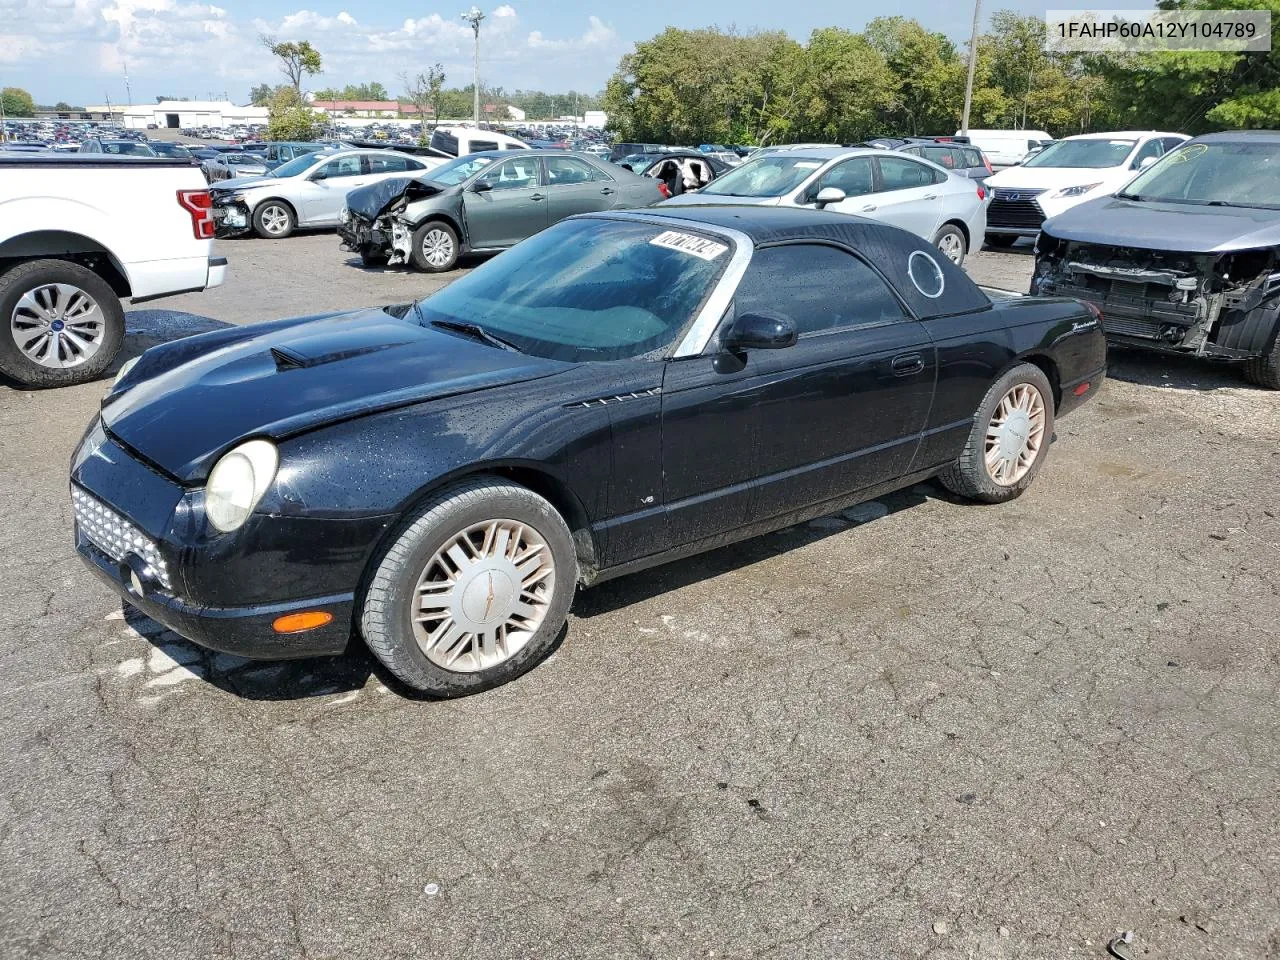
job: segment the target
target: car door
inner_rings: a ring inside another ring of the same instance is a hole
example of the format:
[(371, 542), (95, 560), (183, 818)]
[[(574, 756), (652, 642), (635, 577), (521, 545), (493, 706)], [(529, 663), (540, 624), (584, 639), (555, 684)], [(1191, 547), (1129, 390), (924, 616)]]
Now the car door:
[(545, 228), (549, 224), (547, 199), (539, 159), (531, 152), (528, 156), (513, 157), (488, 167), (466, 190), (463, 201), (469, 244), (472, 249), (489, 249), (509, 246)]
[(617, 188), (614, 180), (585, 161), (573, 157), (547, 156), (542, 158), (546, 172), (547, 190), (548, 223), (553, 223), (572, 215), (611, 209), (617, 199)]
[(337, 224), (348, 192), (369, 182), (363, 155), (349, 154), (332, 158), (313, 171), (303, 179), (300, 185), (304, 221), (311, 225)]
[(906, 157), (888, 156), (874, 158), (878, 169), (877, 188), (875, 194), (863, 208), (863, 215), (900, 227), (926, 239), (931, 240), (942, 219), (942, 199), (937, 180), (945, 178), (944, 174), (925, 164)]
[(669, 361), (662, 386), (663, 473), (669, 537), (673, 546), (708, 538), (892, 480), (907, 473), (929, 413), (936, 374), (935, 349), (924, 325), (911, 317), (876, 269), (841, 247), (807, 242), (760, 248), (752, 257), (720, 332), (736, 317), (751, 313), (782, 315), (795, 321), (800, 339), (790, 348), (729, 353), (712, 344), (702, 356)]

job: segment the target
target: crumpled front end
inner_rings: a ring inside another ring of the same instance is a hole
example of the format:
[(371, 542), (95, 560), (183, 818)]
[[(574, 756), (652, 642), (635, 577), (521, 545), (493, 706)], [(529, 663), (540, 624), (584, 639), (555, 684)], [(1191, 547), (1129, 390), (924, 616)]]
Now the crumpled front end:
[(366, 256), (385, 256), (389, 265), (408, 264), (414, 226), (400, 217), (412, 201), (440, 193), (439, 188), (430, 183), (412, 178), (392, 178), (352, 191), (347, 198), (347, 204), (340, 215), (339, 233), (342, 248)]
[(240, 236), (247, 233), (252, 229), (250, 208), (244, 198), (229, 194), (221, 194), (214, 190), (212, 198), (212, 207), (216, 237), (221, 238)]
[(1244, 329), (1251, 312), (1271, 304), (1280, 292), (1280, 268), (1274, 248), (1218, 253), (1184, 253), (1063, 240), (1042, 232), (1037, 242), (1035, 271), (1029, 288), (1032, 295), (1065, 296), (1093, 303), (1102, 313), (1104, 330), (1109, 340), (1127, 345), (1222, 359), (1244, 359), (1260, 354), (1262, 341)]

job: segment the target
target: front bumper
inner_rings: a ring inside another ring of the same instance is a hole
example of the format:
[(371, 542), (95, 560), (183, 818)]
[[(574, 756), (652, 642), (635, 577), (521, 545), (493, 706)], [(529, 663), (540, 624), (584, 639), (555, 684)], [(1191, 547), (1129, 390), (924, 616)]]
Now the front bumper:
[(370, 222), (357, 217), (352, 217), (339, 225), (338, 230), (342, 248), (359, 253), (391, 252), (391, 234), (378, 225), (384, 221)]
[(212, 207), (216, 230), (215, 236), (222, 238), (239, 236), (248, 233), (252, 228), (250, 211), (244, 202), (219, 201), (216, 197)]
[[(236, 534), (211, 536), (203, 517), (202, 491), (188, 489), (141, 462), (95, 424), (77, 449), (70, 478), (76, 512), (75, 543), (87, 567), (130, 604), (187, 639), (213, 650), (259, 659), (283, 659), (340, 653), (346, 648), (353, 628), (354, 589), (368, 549), (385, 523), (380, 520), (349, 521), (255, 515)], [(283, 614), (321, 609), (334, 617), (330, 624), (300, 633), (279, 634), (271, 624)]]

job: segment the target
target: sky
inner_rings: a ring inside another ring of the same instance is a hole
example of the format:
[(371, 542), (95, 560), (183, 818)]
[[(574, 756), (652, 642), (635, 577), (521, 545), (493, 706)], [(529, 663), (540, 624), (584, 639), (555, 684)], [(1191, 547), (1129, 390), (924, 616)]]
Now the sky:
[[(299, 0), (218, 0), (214, 4), (173, 0), (0, 0), (0, 86), (20, 86), (41, 104), (123, 102), (129, 97), (124, 80), (126, 64), (133, 103), (153, 102), (157, 96), (222, 97), (244, 104), (252, 84), (284, 82), (277, 66), (257, 38), (309, 39), (322, 53), (325, 73), (308, 81), (311, 89), (377, 80), (394, 94), (402, 90), (398, 75), (442, 62), (449, 86), (463, 86), (471, 80), (472, 29), (458, 17), (470, 0), (426, 0), (426, 5), (400, 0), (321, 3)], [(643, 3), (612, 4), (594, 0), (515, 0), (479, 5), (486, 15), (481, 34), (481, 75), (483, 85), (552, 92), (601, 90), (623, 54), (666, 27), (733, 26), (740, 30), (783, 29), (801, 41), (820, 25), (860, 30), (871, 17), (891, 13), (911, 17), (962, 42), (967, 41), (973, 8), (966, 3), (902, 0), (888, 8), (827, 0), (807, 0), (795, 9), (774, 0), (647, 0)], [(984, 12), (1001, 9), (1044, 15), (1044, 0), (987, 0)], [(1150, 5), (1111, 0), (1107, 7)]]

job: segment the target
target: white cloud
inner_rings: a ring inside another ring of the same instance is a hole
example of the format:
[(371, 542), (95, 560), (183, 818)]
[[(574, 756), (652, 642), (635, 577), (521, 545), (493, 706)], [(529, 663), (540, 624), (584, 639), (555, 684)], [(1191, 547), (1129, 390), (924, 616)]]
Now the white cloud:
[[(255, 82), (280, 82), (279, 68), (259, 43), (260, 34), (311, 41), (323, 55), (325, 72), (312, 83), (317, 86), (379, 80), (394, 90), (397, 75), (438, 61), (444, 64), (450, 85), (468, 83), (471, 77), (472, 29), (457, 16), (433, 13), (394, 25), (366, 24), (344, 9), (332, 17), (304, 7), (273, 20), (236, 16), (220, 5), (182, 0), (0, 0), (0, 63), (22, 63), (25, 83), (40, 102), (62, 99), (98, 102), (105, 86), (114, 99), (122, 94), (122, 66), (127, 63), (136, 101), (158, 94), (203, 96), (209, 89), (230, 88), (237, 99)], [(490, 10), (481, 28), (481, 73), (484, 83), (508, 88), (589, 89), (602, 86), (624, 49), (615, 30), (597, 16), (590, 16), (577, 36), (553, 36), (525, 24), (514, 6), (504, 3)], [(573, 56), (546, 57), (549, 51)]]

